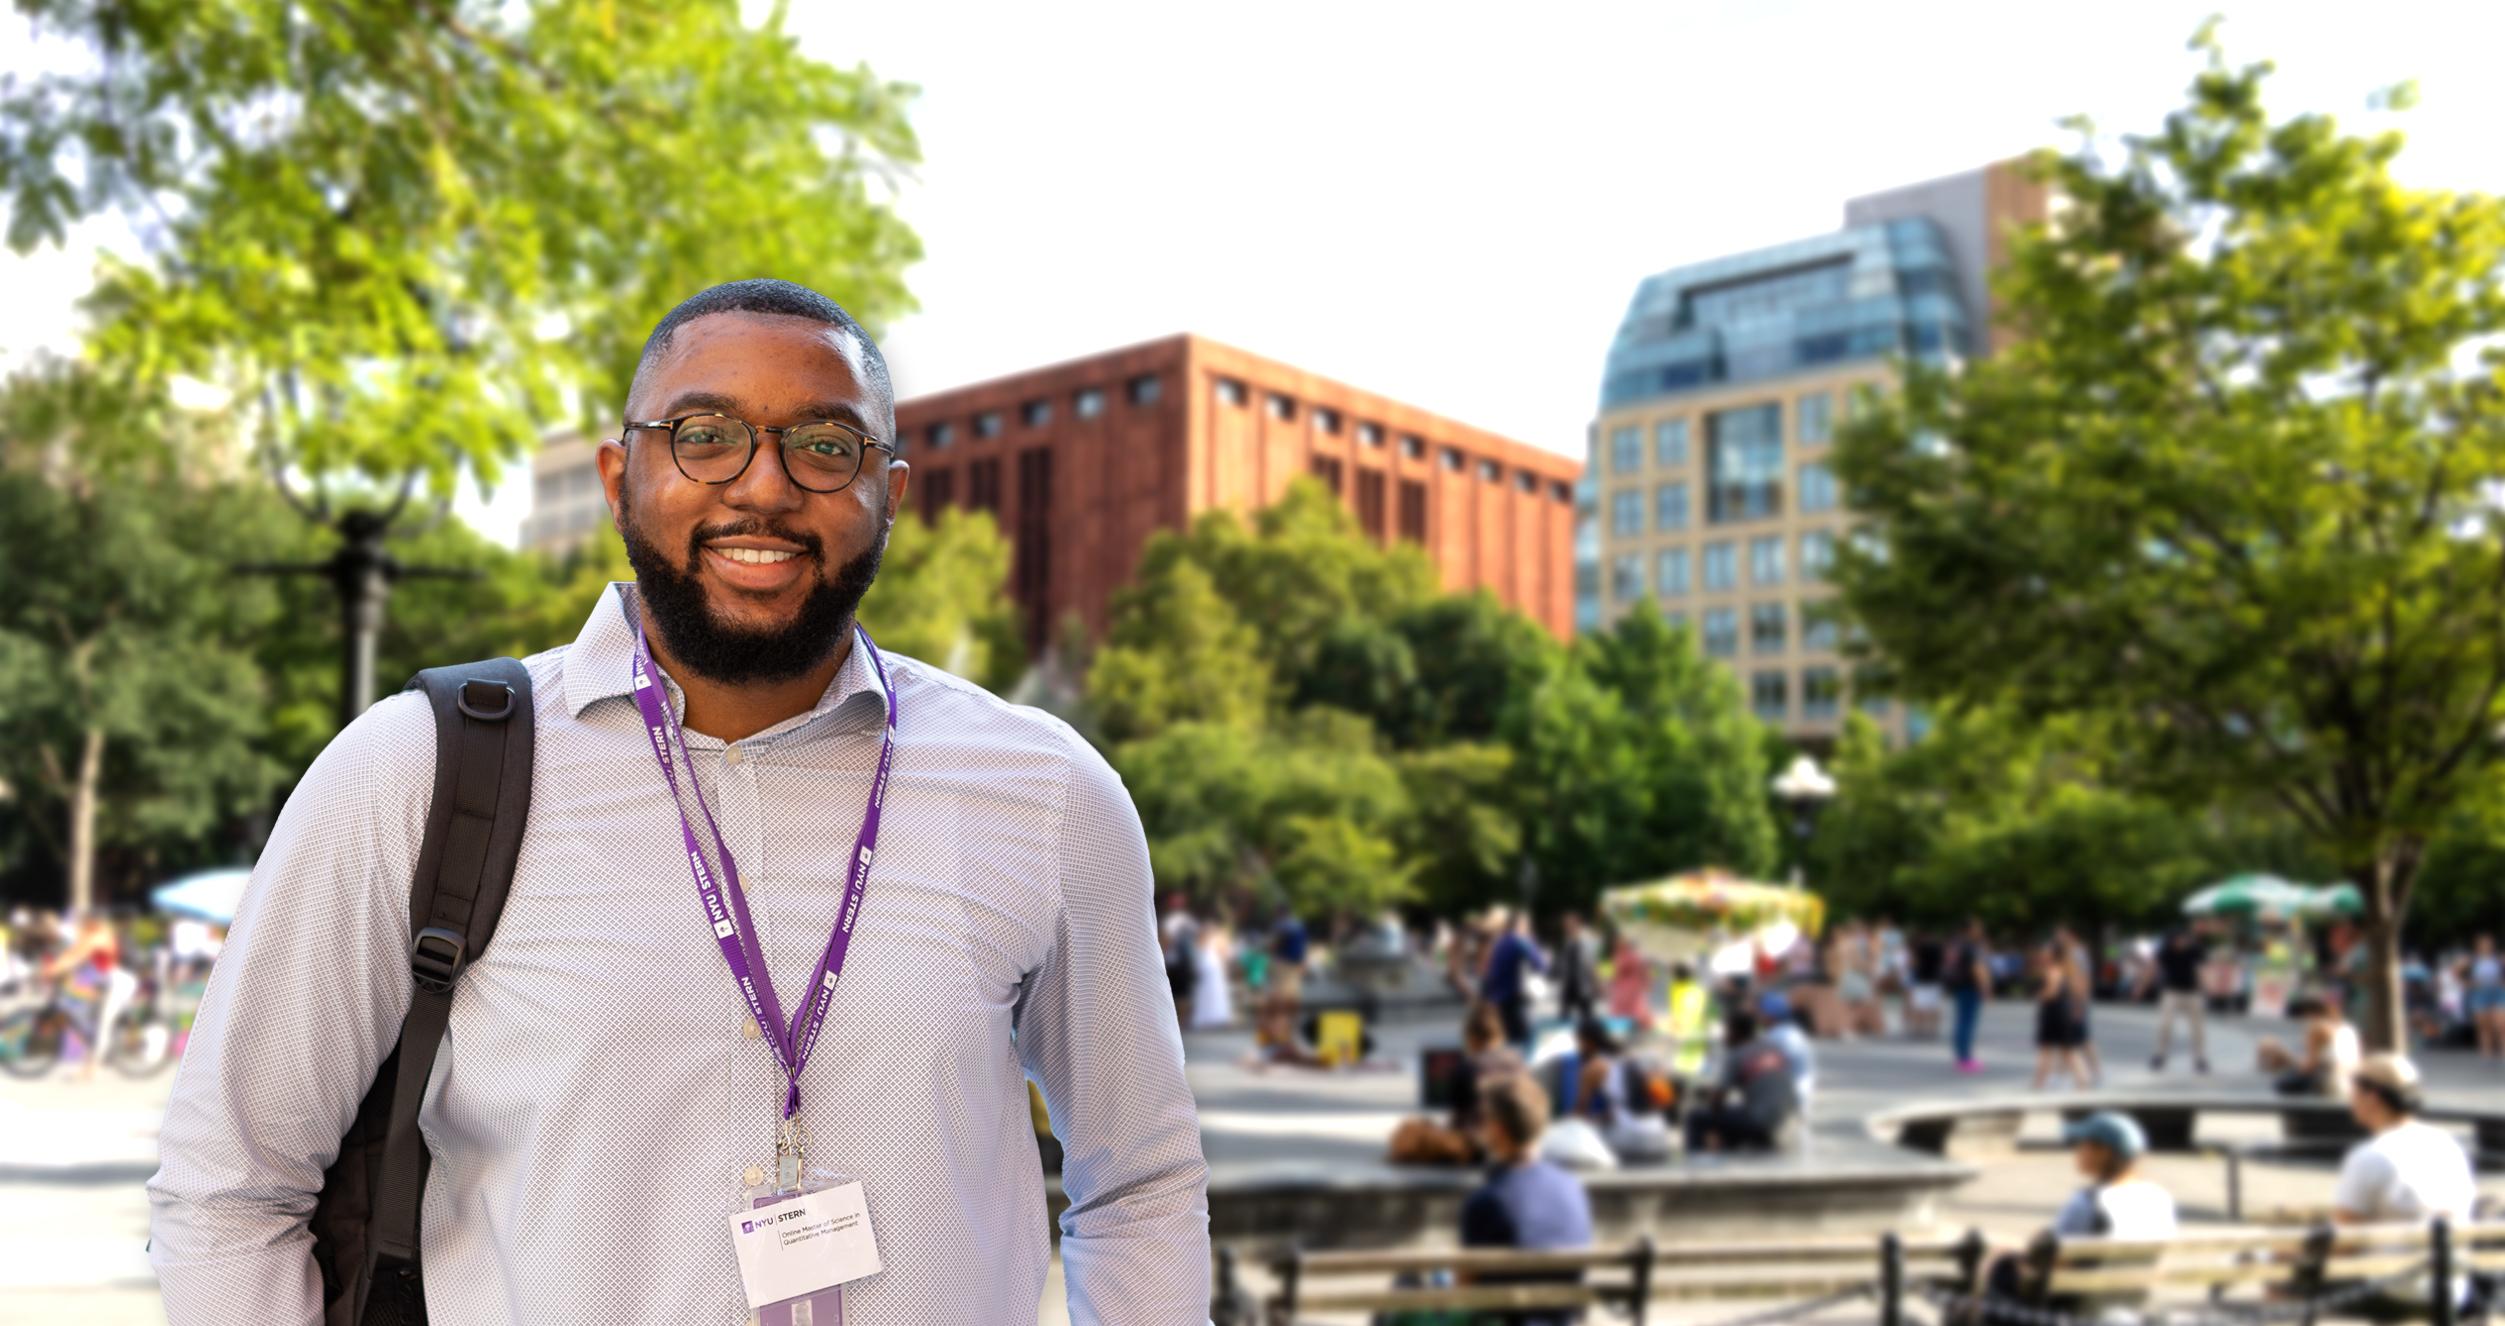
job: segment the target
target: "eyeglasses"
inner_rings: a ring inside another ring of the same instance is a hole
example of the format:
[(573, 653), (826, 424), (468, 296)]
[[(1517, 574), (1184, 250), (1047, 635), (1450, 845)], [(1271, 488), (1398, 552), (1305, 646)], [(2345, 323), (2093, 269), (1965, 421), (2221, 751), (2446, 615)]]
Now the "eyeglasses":
[(786, 428), (768, 428), (724, 415), (706, 413), (661, 420), (623, 422), (625, 430), (660, 429), (670, 433), (672, 459), (684, 477), (701, 484), (722, 485), (739, 478), (754, 458), (760, 433), (777, 438), (782, 449), (785, 470), (796, 486), (811, 492), (830, 493), (843, 490), (858, 477), (869, 449), (876, 448), (895, 456), (895, 448), (838, 422), (818, 421)]

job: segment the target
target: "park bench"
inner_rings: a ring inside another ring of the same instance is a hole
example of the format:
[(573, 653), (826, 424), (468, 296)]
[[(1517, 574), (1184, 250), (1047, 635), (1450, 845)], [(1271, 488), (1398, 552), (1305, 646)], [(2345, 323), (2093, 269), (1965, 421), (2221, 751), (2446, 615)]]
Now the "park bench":
[[(1640, 1324), (1653, 1304), (1674, 1300), (1774, 1298), (1797, 1301), (1871, 1299), (1882, 1322), (1895, 1326), (1910, 1287), (1971, 1284), (1981, 1245), (1980, 1238), (1904, 1239), (1892, 1234), (1879, 1237), (1655, 1244), (1651, 1239), (1584, 1251), (1527, 1253), (1483, 1248), (1370, 1252), (1288, 1250), (1269, 1262), (1277, 1288), (1263, 1307), (1266, 1326), (1296, 1326), (1305, 1314), (1597, 1309)], [(1580, 1280), (1522, 1284), (1459, 1283), (1465, 1277), (1524, 1272), (1579, 1276)], [(1427, 1281), (1440, 1271), (1455, 1282), (1439, 1286)], [(1342, 1287), (1329, 1281), (1363, 1279), (1364, 1285)]]
[(2252, 1227), (2188, 1231), (2166, 1240), (2038, 1237), (2021, 1253), (2020, 1292), (2014, 1303), (1986, 1303), (1968, 1293), (1939, 1296), (1958, 1318), (2015, 1319), (2012, 1306), (2089, 1322), (2118, 1311), (2133, 1314), (2166, 1290), (2200, 1291), (2211, 1304), (2226, 1304), (2241, 1289), (2320, 1316), (2426, 1321), (2453, 1326), (2459, 1310), (2451, 1295), (2431, 1296), (2432, 1287), (2468, 1274), (2505, 1272), (2505, 1222), (2452, 1227), (2440, 1222), (2372, 1226)]

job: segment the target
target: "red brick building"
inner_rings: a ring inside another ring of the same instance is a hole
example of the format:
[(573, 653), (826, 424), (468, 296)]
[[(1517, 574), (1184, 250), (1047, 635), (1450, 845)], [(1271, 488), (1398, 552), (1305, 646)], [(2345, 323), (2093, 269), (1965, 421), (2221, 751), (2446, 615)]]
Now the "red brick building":
[(1404, 539), (1426, 549), (1448, 588), (1484, 587), (1563, 638), (1573, 623), (1573, 487), (1582, 463), (1196, 336), (1181, 335), (900, 402), (896, 412), (914, 475), (907, 499), (927, 516), (951, 505), (991, 510), (1015, 549), (1011, 591), (1026, 610), (1031, 642), (1070, 614), (1101, 633), (1116, 592), (1130, 580), (1148, 537), (1219, 506), (1244, 510), (1274, 502), (1298, 476), (1313, 475), (1337, 492), (1367, 534), (1385, 545)]

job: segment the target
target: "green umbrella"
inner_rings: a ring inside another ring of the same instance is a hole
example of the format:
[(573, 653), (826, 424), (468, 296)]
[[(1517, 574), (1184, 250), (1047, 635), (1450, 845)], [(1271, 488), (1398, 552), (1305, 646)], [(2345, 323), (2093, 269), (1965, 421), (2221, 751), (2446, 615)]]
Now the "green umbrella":
[(2247, 873), (2237, 875), (2198, 891), (2185, 901), (2182, 911), (2192, 916), (2265, 914), (2288, 915), (2301, 913), (2315, 895), (2315, 890), (2267, 873)]
[(2358, 918), (2363, 916), (2365, 909), (2362, 895), (2354, 884), (2341, 883), (2313, 889), (2302, 910), (2303, 915), (2310, 917), (2325, 917)]

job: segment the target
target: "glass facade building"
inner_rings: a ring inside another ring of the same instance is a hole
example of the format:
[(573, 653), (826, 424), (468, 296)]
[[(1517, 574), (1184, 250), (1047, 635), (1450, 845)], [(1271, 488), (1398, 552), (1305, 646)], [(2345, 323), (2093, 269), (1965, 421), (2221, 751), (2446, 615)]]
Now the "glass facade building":
[(1846, 712), (1871, 711), (1898, 738), (1919, 730), (1898, 707), (1871, 706), (1855, 695), (1830, 604), (1836, 547), (1855, 536), (1856, 520), (1830, 461), (1835, 439), (1910, 360), (1954, 364), (1992, 349), (1987, 271), (2005, 259), (2009, 229), (2045, 219), (2044, 191), (2011, 162), (1847, 201), (1842, 230), (1670, 268), (1638, 281), (1601, 365), (1598, 408), (1588, 433), (1589, 601), (1577, 604), (1584, 627), (1605, 626), (1651, 595), (1667, 619), (1695, 623), (1706, 654), (1732, 662), (1757, 713), (1811, 743), (1833, 738)]

